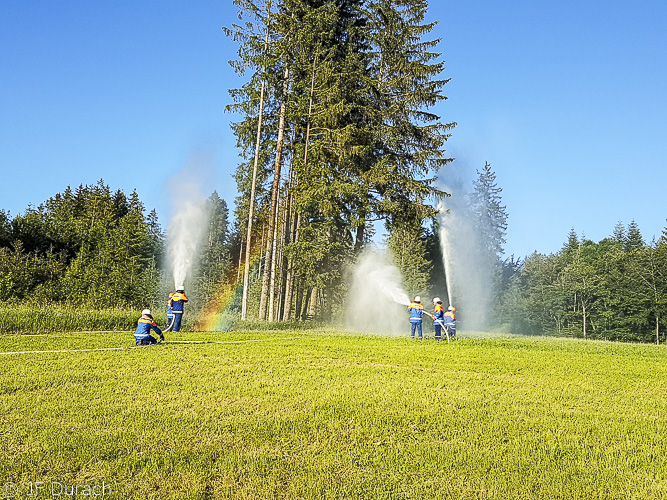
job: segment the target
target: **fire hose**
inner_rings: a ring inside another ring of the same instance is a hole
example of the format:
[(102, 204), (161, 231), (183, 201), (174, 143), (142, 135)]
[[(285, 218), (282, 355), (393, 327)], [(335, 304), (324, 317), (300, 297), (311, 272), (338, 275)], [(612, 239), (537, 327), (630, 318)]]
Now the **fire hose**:
[(448, 342), (450, 341), (449, 330), (447, 326), (445, 326), (441, 319), (436, 319), (436, 318), (428, 312), (424, 311), (424, 313), (428, 315), (430, 317), (435, 321), (439, 323), (446, 333), (447, 341)]

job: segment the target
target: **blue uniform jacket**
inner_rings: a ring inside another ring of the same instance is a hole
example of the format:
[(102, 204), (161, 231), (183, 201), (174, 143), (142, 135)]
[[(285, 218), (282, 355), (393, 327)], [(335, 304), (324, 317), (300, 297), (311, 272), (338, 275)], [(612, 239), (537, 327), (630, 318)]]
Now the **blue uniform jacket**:
[(444, 309), (441, 304), (436, 304), (435, 307), (434, 316), (433, 314), (434, 320), (434, 325), (437, 324), (441, 325), (444, 324)]
[(134, 334), (135, 339), (145, 339), (151, 337), (150, 333), (153, 329), (161, 338), (162, 332), (156, 324), (153, 319), (146, 316), (142, 316), (138, 321), (137, 329)]
[(172, 311), (175, 313), (182, 313), (184, 309), (184, 305), (188, 300), (184, 293), (175, 292), (169, 301), (169, 305), (171, 305)]
[(451, 311), (447, 311), (444, 315), (444, 322), (446, 326), (454, 327), (455, 325), (455, 316), (453, 312)]
[(419, 303), (413, 302), (409, 305), (408, 310), (410, 313), (410, 322), (419, 323), (422, 321), (422, 317), (424, 310), (424, 306)]

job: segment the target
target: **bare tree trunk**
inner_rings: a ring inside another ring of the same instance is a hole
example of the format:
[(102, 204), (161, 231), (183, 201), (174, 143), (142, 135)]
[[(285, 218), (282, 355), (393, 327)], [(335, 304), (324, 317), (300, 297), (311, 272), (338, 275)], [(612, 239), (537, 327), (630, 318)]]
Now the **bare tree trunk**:
[[(285, 302), (283, 314), (283, 321), (288, 321), (290, 318), (292, 301), (294, 277), (294, 263), (293, 258), (289, 258), (287, 265), (286, 287), (285, 294)], [(305, 167), (308, 162), (309, 142), (313, 104), (314, 85), (317, 56), (313, 62), (313, 66), (311, 74), (311, 84), (309, 102), (309, 107), (305, 140), (304, 151), (304, 158), (303, 163)], [(293, 224), (290, 233), (290, 239), (294, 234), (294, 242), (297, 243), (299, 239), (299, 231), (301, 224), (301, 213), (296, 216), (296, 224)], [(297, 296), (297, 308), (300, 304), (300, 298)], [(297, 309), (297, 317), (300, 317), (300, 309)], [(290, 176), (290, 184), (292, 181), (292, 176)]]
[[(285, 246), (291, 242), (290, 226), (292, 197), (289, 193), (289, 183), (285, 198), (286, 202), (283, 212), (281, 232), (281, 244), (277, 260), (280, 267), (280, 272), (278, 284), (277, 300), (276, 319), (278, 321), (282, 320), (284, 306), (286, 294), (287, 260), (285, 253)], [(290, 164), (290, 183), (291, 185), (292, 166)]]
[(267, 314), (267, 305), (269, 286), (269, 281), (275, 265), (274, 259), (274, 237), (276, 222), (276, 215), (278, 204), (280, 184), (282, 160), (282, 155), (285, 121), (287, 95), (289, 84), (289, 69), (286, 68), (284, 73), (283, 92), (283, 97), (280, 109), (277, 143), (276, 146), (276, 158), (274, 170), (274, 178), (272, 188), (270, 213), (269, 216), (269, 230), (267, 236), (266, 266), (263, 277), (259, 311), (259, 319), (264, 320)]
[(315, 315), (316, 311), (316, 305), (318, 293), (318, 288), (314, 286), (311, 292), (310, 303), (308, 314), (308, 316), (311, 320)]
[[(274, 322), (274, 316), (275, 291), (277, 264), (278, 242), (278, 236), (280, 224), (279, 218), (280, 208), (278, 205), (275, 216), (273, 238), (271, 253), (271, 268), (269, 286), (268, 309), (268, 313), (267, 318), (269, 322)], [(280, 205), (280, 196), (277, 203)]]
[[(294, 279), (294, 263), (293, 258), (289, 258), (287, 268), (286, 286), (284, 306), (283, 321), (288, 321), (290, 318), (293, 293)], [(293, 225), (291, 230), (291, 234), (294, 234), (294, 242), (297, 243), (299, 239), (299, 230), (301, 218), (301, 214), (298, 214), (295, 222), (293, 221)]]
[(361, 224), (363, 225), (358, 226), (356, 230), (354, 249), (355, 254), (358, 254), (361, 250), (363, 246), (363, 243), (365, 231), (365, 224)]
[(586, 307), (582, 300), (582, 305), (583, 325), (583, 334), (585, 340), (587, 337), (587, 324)]
[(263, 266), (263, 261), (261, 257), (261, 255), (264, 253), (265, 231), (262, 227), (261, 232), (260, 254), (260, 257), (258, 265), (258, 278), (261, 274), (262, 276)]
[(302, 311), (302, 303), (304, 295), (303, 290), (301, 286), (297, 286), (297, 291), (295, 305), (295, 318), (296, 320), (300, 320), (302, 319), (301, 315)]
[[(260, 146), (264, 101), (265, 80), (263, 77), (260, 92), (260, 99), (256, 140), (256, 144), (253, 168), (248, 219), (246, 237), (246, 247), (244, 268), (242, 301), (241, 314), (241, 319), (245, 321), (247, 314), (247, 303), (249, 282), (250, 262), (251, 245), (252, 235), (252, 224), (254, 213), (254, 206), (258, 165)], [(268, 46), (269, 30), (267, 21), (267, 29), (264, 48), (266, 53)], [(266, 70), (264, 66), (263, 72)], [(270, 3), (268, 9), (270, 9)]]

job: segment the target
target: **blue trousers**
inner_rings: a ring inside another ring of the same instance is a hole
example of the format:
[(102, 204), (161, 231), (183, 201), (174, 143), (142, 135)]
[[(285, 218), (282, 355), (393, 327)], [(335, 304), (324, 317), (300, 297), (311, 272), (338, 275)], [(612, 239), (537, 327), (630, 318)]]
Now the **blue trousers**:
[(174, 316), (174, 321), (172, 331), (175, 332), (179, 332), (180, 330), (181, 323), (182, 317), (182, 313), (175, 313)]
[(415, 339), (415, 331), (419, 332), (418, 333), (418, 337), (422, 340), (422, 323), (423, 322), (420, 321), (416, 322), (411, 322), (411, 338)]
[(135, 342), (137, 346), (142, 345), (152, 345), (157, 344), (157, 340), (155, 337), (149, 336), (149, 337), (141, 339), (135, 337)]
[(434, 325), (435, 335), (435, 339), (437, 340), (441, 340), (442, 336), (442, 327), (439, 323), (435, 323)]

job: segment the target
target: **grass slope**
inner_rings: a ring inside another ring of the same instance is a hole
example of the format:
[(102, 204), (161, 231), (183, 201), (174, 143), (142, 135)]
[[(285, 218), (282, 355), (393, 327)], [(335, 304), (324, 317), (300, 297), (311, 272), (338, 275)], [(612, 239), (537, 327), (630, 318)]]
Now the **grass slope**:
[[(108, 485), (105, 498), (358, 498), (555, 499), (559, 498), (650, 499), (667, 498), (667, 418), (667, 350), (657, 346), (518, 337), (466, 339), (451, 344), (386, 337), (342, 335), (321, 331), (244, 332), (181, 335), (170, 338), (215, 340), (222, 343), (165, 345), (131, 350), (131, 334), (82, 334), (0, 337), (0, 352), (115, 347), (119, 350), (0, 355), (0, 485), (11, 481), (22, 499), (37, 481), (70, 485)], [(29, 498), (54, 498), (48, 490)]]

